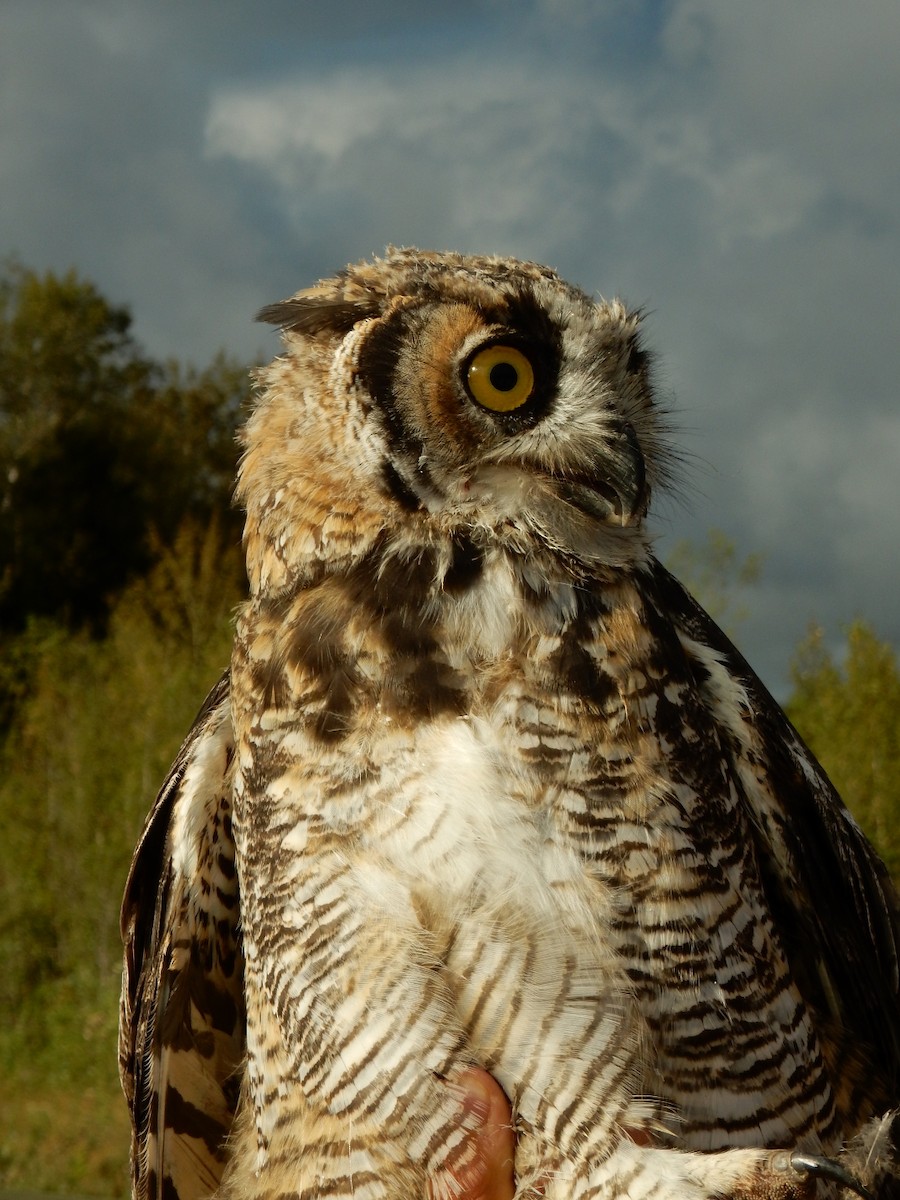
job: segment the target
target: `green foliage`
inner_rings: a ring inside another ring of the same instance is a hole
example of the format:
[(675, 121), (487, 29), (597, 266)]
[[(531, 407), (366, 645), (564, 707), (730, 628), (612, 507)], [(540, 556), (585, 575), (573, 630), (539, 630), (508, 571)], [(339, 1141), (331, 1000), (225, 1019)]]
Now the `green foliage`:
[(92, 286), (71, 272), (61, 279), (49, 274), (42, 277), (13, 265), (0, 286), (0, 509), (4, 517), (0, 542), (0, 618), (21, 626), (28, 614), (63, 615), (77, 623), (98, 614), (105, 594), (142, 561), (139, 551), (144, 524), (138, 498), (140, 466), (119, 450), (123, 441), (141, 442), (121, 420), (126, 409), (148, 393), (153, 369), (141, 357), (129, 333), (131, 320), (127, 310), (109, 305)]
[(161, 484), (155, 490), (153, 527), (162, 537), (179, 528), (186, 515), (203, 523), (214, 515), (238, 537), (242, 520), (230, 510), (230, 499), (235, 477), (237, 457), (236, 430), (249, 395), (249, 374), (247, 366), (220, 354), (203, 370), (170, 361), (161, 369), (152, 401), (152, 456), (156, 462), (166, 464)]
[[(0, 878), (0, 1007), (6, 1016), (0, 1030), (0, 1079), (17, 1081), (26, 1095), (43, 1096), (53, 1091), (94, 1089), (101, 1107), (125, 1114), (116, 1079), (116, 1017), (121, 961), (118, 908), (133, 847), (154, 796), (200, 703), (229, 660), (231, 612), (241, 593), (238, 551), (213, 527), (205, 531), (187, 525), (148, 576), (129, 587), (112, 611), (106, 639), (99, 641), (46, 624), (25, 633), (32, 665), (30, 691), (21, 701), (0, 762), (0, 840), (9, 869)], [(114, 1163), (119, 1173), (128, 1156), (125, 1140), (101, 1153), (103, 1178), (78, 1176), (77, 1159), (84, 1147), (73, 1142), (54, 1167), (56, 1182), (91, 1190), (110, 1183)], [(28, 1137), (19, 1129), (23, 1141), (4, 1172), (0, 1144), (0, 1181), (37, 1183), (31, 1175), (18, 1176)], [(32, 1114), (41, 1128), (40, 1107)]]
[(696, 598), (714, 620), (733, 637), (735, 629), (746, 617), (746, 608), (735, 598), (741, 591), (757, 582), (761, 572), (763, 559), (757, 552), (740, 560), (735, 542), (721, 530), (713, 529), (708, 532), (706, 542), (699, 546), (685, 539), (675, 544), (667, 561), (668, 568)]
[(18, 457), (28, 452), (30, 445), (53, 427), (79, 418), (86, 407), (104, 408), (119, 405), (123, 396), (146, 382), (151, 365), (142, 359), (130, 334), (131, 318), (127, 308), (111, 306), (90, 282), (80, 279), (73, 270), (61, 278), (50, 273), (40, 276), (16, 263), (8, 264), (0, 284), (0, 343), (3, 369), (0, 375), (0, 411), (2, 415), (4, 444)]
[(838, 663), (826, 648), (822, 629), (814, 627), (797, 651), (792, 668), (794, 692), (787, 706), (788, 715), (825, 769), (834, 784), (896, 879), (900, 879), (900, 665), (892, 645), (880, 641), (870, 626), (858, 620), (847, 629), (845, 654)]
[(247, 370), (219, 357), (204, 372), (154, 364), (143, 356), (131, 335), (128, 309), (113, 306), (77, 274), (39, 276), (13, 264), (0, 282), (0, 621), (6, 629), (21, 630), (33, 616), (46, 616), (74, 628), (102, 629), (111, 602), (127, 582), (147, 570), (153, 561), (150, 533), (169, 546), (185, 516), (207, 521), (213, 513), (227, 514), (236, 457), (234, 434), (238, 411), (249, 389)]
[(249, 385), (247, 369), (220, 356), (202, 370), (147, 360), (131, 335), (131, 315), (75, 273), (42, 276), (11, 263), (0, 274), (0, 731), (0, 843), (4, 850), (0, 884), (0, 1110), (16, 1119), (0, 1122), (0, 1185), (124, 1194), (127, 1158), (127, 1117), (117, 1078), (116, 1029), (121, 956), (117, 913), (132, 850), (153, 798), (202, 699), (229, 660), (231, 611), (245, 590), (237, 514), (229, 509), (237, 453), (234, 432)]
[(129, 1136), (127, 1112), (121, 1092), (111, 1084), (102, 1088), (75, 1085), (59, 1086), (18, 1072), (0, 1077), (0, 1197), (25, 1197), (54, 1193), (85, 1196), (131, 1197), (128, 1176), (128, 1152)]

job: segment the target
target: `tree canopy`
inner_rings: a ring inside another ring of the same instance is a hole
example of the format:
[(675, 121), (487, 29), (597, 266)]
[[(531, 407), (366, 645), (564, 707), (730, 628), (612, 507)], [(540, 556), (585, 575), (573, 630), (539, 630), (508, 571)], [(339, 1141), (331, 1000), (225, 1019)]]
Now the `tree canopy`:
[(827, 647), (824, 631), (815, 626), (798, 649), (792, 666), (793, 694), (786, 707), (790, 717), (826, 770), (835, 786), (886, 863), (895, 879), (900, 880), (900, 666), (894, 647), (879, 639), (868, 623), (858, 619), (847, 628), (845, 644), (836, 654)]
[(155, 545), (171, 545), (185, 517), (203, 522), (216, 513), (238, 537), (237, 515), (229, 519), (229, 496), (236, 458), (234, 427), (248, 387), (247, 369), (220, 357), (202, 371), (149, 361), (132, 336), (130, 312), (107, 301), (92, 284), (74, 274), (41, 276), (13, 263), (0, 281), (0, 625), (5, 631), (22, 629), (30, 616), (50, 617), (72, 628), (102, 629), (112, 601), (127, 583), (151, 567)]

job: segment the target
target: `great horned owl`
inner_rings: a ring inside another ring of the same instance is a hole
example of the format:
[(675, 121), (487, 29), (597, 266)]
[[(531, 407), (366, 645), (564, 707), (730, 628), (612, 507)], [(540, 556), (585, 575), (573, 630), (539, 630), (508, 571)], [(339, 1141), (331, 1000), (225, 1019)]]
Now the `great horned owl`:
[(135, 1196), (250, 1197), (418, 1198), (465, 1141), (455, 1074), (477, 1063), (497, 1077), (514, 1106), (519, 1194), (670, 1200), (810, 1195), (829, 1155), (900, 1100), (897, 902), (882, 866), (775, 702), (713, 622), (654, 558), (644, 520), (653, 489), (665, 480), (669, 444), (654, 401), (637, 315), (618, 303), (597, 302), (534, 263), (403, 250), (352, 267), (260, 314), (284, 330), (286, 353), (260, 372), (239, 473), (250, 595), (238, 618), (231, 669), (209, 697), (152, 811), (135, 857), (124, 906), (123, 1078), (133, 1111)]

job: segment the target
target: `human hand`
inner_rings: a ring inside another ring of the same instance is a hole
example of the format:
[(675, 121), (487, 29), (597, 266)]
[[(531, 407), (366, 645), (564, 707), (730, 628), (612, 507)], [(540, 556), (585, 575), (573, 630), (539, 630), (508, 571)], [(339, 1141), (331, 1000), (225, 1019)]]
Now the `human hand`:
[[(451, 1172), (455, 1184), (451, 1191), (462, 1200), (512, 1200), (515, 1188), (514, 1177), (514, 1161), (515, 1143), (511, 1109), (507, 1098), (499, 1084), (486, 1071), (470, 1067), (454, 1082), (463, 1094), (463, 1113), (472, 1120), (474, 1128), (470, 1136), (473, 1153), (465, 1156), (465, 1165)], [(447, 1193), (447, 1188), (430, 1181), (429, 1190), (431, 1200)]]

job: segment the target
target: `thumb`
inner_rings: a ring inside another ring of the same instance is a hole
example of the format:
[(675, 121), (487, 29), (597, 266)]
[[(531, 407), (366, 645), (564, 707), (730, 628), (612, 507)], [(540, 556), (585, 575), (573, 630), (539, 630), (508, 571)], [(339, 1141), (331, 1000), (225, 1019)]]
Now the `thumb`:
[[(453, 1181), (449, 1189), (462, 1200), (512, 1200), (515, 1191), (514, 1172), (515, 1141), (510, 1104), (501, 1087), (486, 1071), (470, 1067), (452, 1082), (462, 1095), (462, 1123), (471, 1127), (468, 1137), (470, 1153), (454, 1157), (457, 1165), (451, 1167), (449, 1173)], [(433, 1187), (429, 1181), (429, 1191), (432, 1197), (447, 1192), (446, 1186)]]

